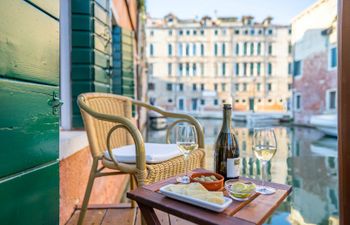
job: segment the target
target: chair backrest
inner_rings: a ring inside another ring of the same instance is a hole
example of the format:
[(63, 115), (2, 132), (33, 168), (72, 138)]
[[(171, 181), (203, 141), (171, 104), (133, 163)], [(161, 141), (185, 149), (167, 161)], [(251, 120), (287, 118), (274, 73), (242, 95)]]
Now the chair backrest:
[[(83, 109), (82, 110), (81, 104), (83, 103), (92, 110), (99, 113), (111, 115), (119, 116), (130, 119), (132, 118), (132, 99), (128, 97), (105, 93), (85, 93), (78, 96), (78, 103), (82, 115), (90, 146), (91, 154), (92, 152), (93, 157), (101, 157), (107, 148), (107, 135), (111, 128), (118, 124), (110, 122), (101, 120), (96, 118)], [(112, 135), (110, 140), (112, 148), (118, 147), (134, 143), (130, 134), (124, 129), (117, 129)]]

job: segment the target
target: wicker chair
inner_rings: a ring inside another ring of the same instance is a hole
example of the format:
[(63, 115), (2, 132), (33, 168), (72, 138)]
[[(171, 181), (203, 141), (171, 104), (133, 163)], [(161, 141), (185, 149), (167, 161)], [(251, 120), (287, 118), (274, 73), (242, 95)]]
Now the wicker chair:
[[(196, 127), (199, 148), (193, 152), (188, 159), (188, 169), (203, 167), (204, 163), (204, 137), (202, 128), (198, 121), (191, 116), (183, 114), (166, 112), (158, 108), (142, 102), (136, 101), (130, 98), (106, 93), (85, 93), (78, 96), (78, 104), (82, 115), (90, 146), (93, 162), (79, 218), (78, 225), (82, 224), (86, 211), (94, 180), (97, 177), (112, 175), (126, 174), (130, 174), (130, 179), (131, 189), (140, 186), (158, 181), (184, 172), (184, 161), (183, 156), (178, 156), (163, 162), (154, 164), (150, 164), (146, 162), (145, 151), (145, 144), (140, 132), (131, 120), (132, 118), (132, 105), (146, 108), (158, 112), (164, 116), (178, 119), (168, 127), (166, 142), (169, 143), (169, 132), (172, 127), (180, 122), (187, 122), (192, 124)], [(113, 155), (113, 149), (131, 144), (135, 144), (136, 158), (136, 163), (133, 164), (120, 162)], [(104, 168), (116, 170), (113, 172), (104, 172)], [(108, 152), (110, 157), (106, 157), (106, 150)], [(164, 152), (168, 146), (164, 144)], [(134, 201), (131, 206), (135, 206)]]

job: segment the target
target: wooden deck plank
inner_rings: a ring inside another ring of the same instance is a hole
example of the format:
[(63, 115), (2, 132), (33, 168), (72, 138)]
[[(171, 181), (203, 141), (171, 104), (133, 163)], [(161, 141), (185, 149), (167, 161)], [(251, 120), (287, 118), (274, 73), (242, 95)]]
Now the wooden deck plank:
[[(94, 210), (88, 210), (85, 217), (83, 225), (99, 225), (101, 224), (106, 212), (106, 209), (98, 209)], [(80, 210), (76, 210), (71, 218), (67, 223), (66, 225), (76, 225), (78, 221), (80, 212)]]
[(138, 208), (127, 208), (121, 209), (123, 208), (119, 209), (108, 209), (102, 222), (101, 225), (116, 225), (114, 224), (123, 225), (134, 225), (136, 219), (137, 213)]

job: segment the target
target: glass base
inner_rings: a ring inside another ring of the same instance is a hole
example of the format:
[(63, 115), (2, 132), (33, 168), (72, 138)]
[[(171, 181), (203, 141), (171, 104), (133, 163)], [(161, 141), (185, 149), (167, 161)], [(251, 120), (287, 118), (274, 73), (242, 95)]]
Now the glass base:
[(190, 179), (189, 176), (183, 176), (181, 177), (177, 177), (176, 181), (179, 183), (185, 184), (189, 184), (190, 183)]
[(277, 190), (271, 187), (261, 186), (257, 186), (256, 188), (256, 192), (261, 194), (266, 195), (274, 194), (276, 191)]

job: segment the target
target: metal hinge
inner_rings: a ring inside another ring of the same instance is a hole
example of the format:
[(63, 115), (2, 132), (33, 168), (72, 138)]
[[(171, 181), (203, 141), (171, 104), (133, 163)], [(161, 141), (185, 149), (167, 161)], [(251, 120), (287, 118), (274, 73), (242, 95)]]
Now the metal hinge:
[(61, 106), (63, 105), (63, 103), (56, 92), (53, 92), (52, 99), (48, 100), (48, 105), (52, 107), (52, 114), (57, 115)]

